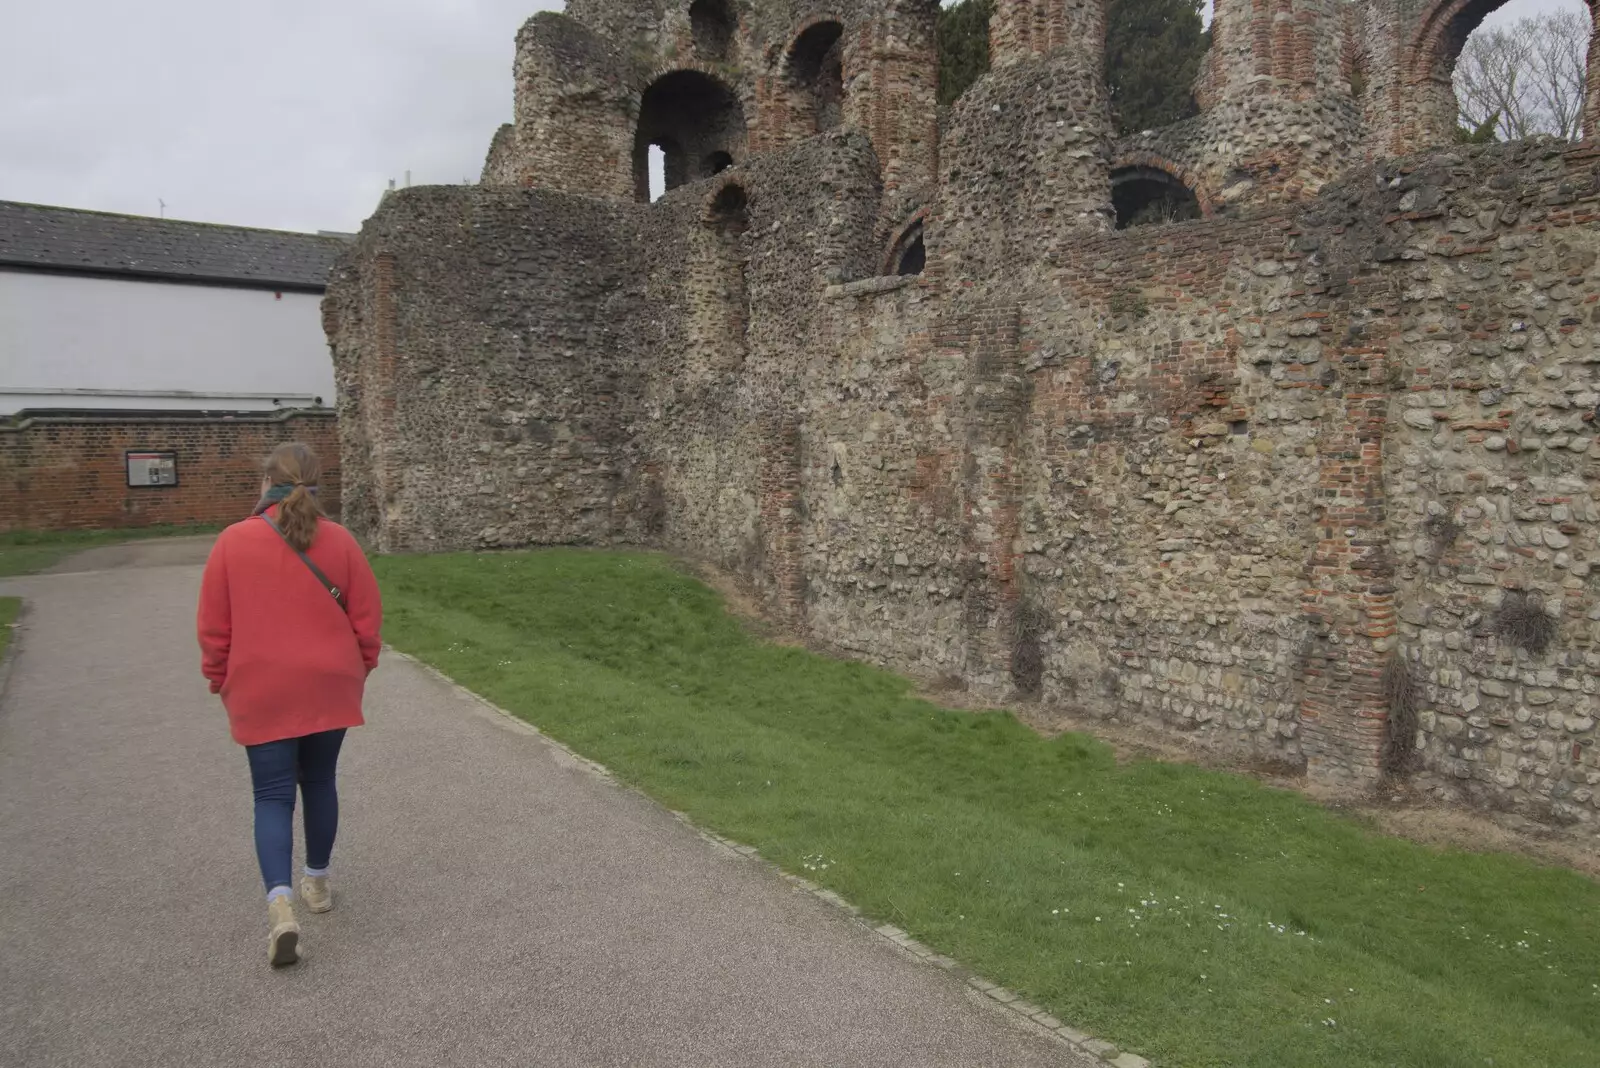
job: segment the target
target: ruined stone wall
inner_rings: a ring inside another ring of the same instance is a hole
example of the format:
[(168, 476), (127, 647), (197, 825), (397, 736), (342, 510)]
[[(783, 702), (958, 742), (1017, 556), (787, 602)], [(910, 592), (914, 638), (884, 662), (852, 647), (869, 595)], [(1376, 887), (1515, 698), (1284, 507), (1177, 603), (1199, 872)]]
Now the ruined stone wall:
[[(1044, 704), (1171, 732), (1252, 760), (1312, 768), (1323, 781), (1368, 782), (1417, 744), (1422, 782), (1443, 796), (1591, 829), (1600, 770), (1593, 748), (1599, 602), (1590, 591), (1597, 380), (1592, 308), (1600, 206), (1594, 155), (1527, 145), (1358, 174), (1303, 212), (1255, 215), (1084, 239), (1074, 263), (1017, 297), (1011, 347), (1003, 308), (962, 306), (929, 283), (887, 279), (833, 288), (829, 356), (808, 366), (809, 453), (804, 496), (810, 524), (807, 623), (812, 632), (864, 655), (933, 677), (954, 676), (996, 698), (1034, 691)], [(1543, 653), (1514, 645), (1503, 605), (1550, 617)], [(1397, 663), (1407, 664), (1417, 732), (1401, 719), (1390, 682)], [(1010, 450), (994, 448), (1007, 425), (1020, 429)], [(981, 603), (985, 584), (1014, 605)], [(985, 557), (1011, 546), (1010, 570)]]
[(1291, 764), (1300, 760), (1298, 677), (1308, 628), (1300, 610), (1304, 568), (1312, 545), (1323, 363), (1298, 326), (1320, 305), (1301, 285), (1285, 219), (1267, 218), (1118, 233), (1092, 242), (1060, 280), (1062, 295), (1028, 300), (1022, 310), (1021, 344), (1032, 385), (1022, 460), (1019, 595), (1031, 612), (1043, 667), (1036, 687), (1048, 703), (1204, 736), (1210, 743)]
[[(660, 341), (639, 261), (639, 206), (545, 192), (475, 187), (423, 187), (392, 194), (365, 227), (355, 248), (337, 268), (324, 304), (341, 397), (348, 522), (383, 551), (644, 539), (641, 512), (633, 496), (638, 467), (634, 425), (642, 398), (643, 354)], [(658, 255), (671, 257), (674, 248), (657, 237)]]
[[(1002, 309), (967, 306), (922, 284), (858, 283), (832, 295), (843, 351), (817, 380), (829, 423), (806, 487), (814, 530), (812, 630), (866, 655), (934, 676), (952, 672), (996, 699), (1032, 691), (1049, 706), (1145, 725), (1260, 762), (1309, 767), (1321, 781), (1370, 782), (1419, 742), (1422, 781), (1442, 795), (1592, 829), (1600, 764), (1592, 750), (1598, 601), (1586, 581), (1593, 536), (1597, 338), (1592, 335), (1600, 197), (1595, 156), (1530, 144), (1355, 174), (1306, 208), (1084, 238), (1072, 262), (1016, 293), (1012, 347)], [(1506, 602), (1550, 615), (1549, 647), (1541, 654), (1511, 644), (1499, 612)], [(1392, 724), (1394, 663), (1407, 664), (1418, 725)], [(852, 531), (870, 532), (841, 554), (833, 542)]]
[(1594, 822), (1600, 767), (1593, 726), (1600, 711), (1600, 605), (1592, 581), (1600, 519), (1593, 495), (1600, 469), (1594, 422), (1600, 400), (1600, 321), (1595, 314), (1600, 183), (1593, 151), (1563, 153), (1526, 144), (1470, 162), (1443, 156), (1399, 179), (1399, 200), (1384, 253), (1393, 267), (1389, 299), (1398, 307), (1397, 345), (1407, 356), (1397, 375), (1389, 411), (1384, 476), (1389, 497), (1388, 534), (1394, 547), (1399, 615), (1397, 651), (1417, 692), (1426, 782), (1439, 793), (1557, 823)]
[(1213, 5), (1212, 47), (1196, 88), (1204, 109), (1224, 99), (1256, 92), (1266, 87), (1293, 95), (1321, 94), (1337, 89), (1344, 73), (1343, 50), (1347, 3), (1343, 0), (1221, 0)]
[[(1440, 796), (1594, 830), (1600, 603), (1590, 592), (1600, 354), (1593, 303), (1600, 242), (1600, 166), (1593, 152), (1531, 142), (1384, 162), (1372, 119), (1399, 87), (1394, 36), (1418, 11), (1307, 0), (1223, 5), (1197, 119), (1113, 144), (1100, 72), (1098, 6), (1000, 5), (994, 68), (922, 135), (927, 4), (877, 0), (840, 11), (800, 0), (743, 9), (724, 40), (689, 6), (577, 5), (571, 18), (523, 33), (539, 95), (490, 155), (483, 188), (411, 190), (389, 198), (339, 269), (325, 306), (340, 382), (346, 518), (388, 550), (608, 541), (660, 546), (734, 570), (772, 613), (815, 639), (988, 699), (1116, 720), (1248, 762), (1301, 770), (1320, 783), (1362, 787), (1408, 769)], [(636, 150), (653, 88), (686, 69), (735, 87), (747, 156), (640, 204)], [(1126, 163), (1166, 168), (1196, 189), (1206, 219), (1112, 232), (1110, 170)], [(600, 150), (582, 192), (509, 189), (579, 157)], [(896, 278), (888, 244), (909, 225), (923, 228), (926, 271)], [(564, 109), (593, 107), (598, 139), (539, 126)], [(837, 67), (838, 95), (791, 75)], [(641, 54), (624, 56), (600, 31), (633, 33)], [(568, 85), (566, 46), (588, 57)]]
[[(746, 574), (778, 615), (799, 619), (806, 600), (804, 469), (816, 456), (807, 425), (815, 410), (806, 393), (805, 369), (826, 364), (831, 347), (822, 295), (829, 285), (873, 273), (877, 252), (873, 242), (878, 167), (870, 145), (861, 134), (841, 130), (787, 152), (757, 159), (717, 184), (666, 195), (667, 204), (684, 206), (690, 237), (689, 270), (665, 258), (651, 283), (662, 287), (665, 310), (683, 323), (684, 344), (656, 349), (648, 391), (646, 441), (666, 500), (661, 542)], [(722, 206), (743, 200), (742, 218), (731, 224)]]
[(1368, 76), (1365, 55), (1358, 48), (1368, 30), (1355, 5), (1339, 0), (1285, 0), (1275, 3), (1222, 0), (1213, 7), (1212, 42), (1193, 90), (1202, 114), (1160, 130), (1136, 131), (1118, 144), (1115, 158), (1163, 168), (1188, 185), (1202, 203), (1222, 211), (1238, 205), (1302, 201), (1349, 170), (1364, 136), (1362, 103), (1352, 91), (1352, 74), (1359, 66), (1358, 86)]
[(510, 123), (501, 125), (492, 139), (481, 174), (480, 184), (504, 186), (519, 184), (516, 127)]
[(621, 47), (628, 39), (609, 37), (572, 18), (548, 12), (530, 18), (518, 35), (515, 65), (515, 127), (506, 151), (499, 153), (492, 177), (486, 170), (485, 183), (494, 184), (503, 176), (513, 184), (563, 192), (585, 193), (627, 199), (634, 199), (634, 128), (638, 115), (638, 98), (643, 89), (636, 60)]
[(803, 488), (807, 590), (806, 623), (812, 633), (834, 645), (928, 678), (962, 679), (966, 669), (963, 597), (966, 589), (963, 396), (968, 369), (964, 351), (941, 333), (937, 291), (924, 280), (908, 277), (866, 279), (829, 288), (821, 304), (827, 330), (819, 357), (800, 364), (807, 417)]
[(1223, 210), (1253, 204), (1301, 202), (1347, 172), (1354, 160), (1363, 135), (1357, 103), (1346, 95), (1317, 96), (1299, 100), (1266, 91), (1224, 100), (1203, 114), (1162, 129), (1135, 133), (1119, 140), (1113, 154), (1118, 161), (1148, 159), (1184, 182), (1203, 201)]
[(979, 287), (1014, 284), (1016, 274), (1065, 259), (1083, 233), (1107, 230), (1112, 226), (1109, 173), (1110, 125), (1107, 96), (1097, 77), (1099, 54), (1067, 50), (1042, 58), (1012, 62), (980, 79), (957, 101), (942, 132), (940, 189), (927, 237), (938, 272)]
[(512, 184), (616, 198), (647, 199), (643, 178), (647, 144), (670, 145), (667, 186), (709, 177), (728, 162), (710, 162), (724, 154), (737, 166), (754, 154), (781, 151), (841, 125), (862, 130), (873, 144), (889, 196), (875, 225), (879, 238), (929, 199), (937, 171), (935, 0), (863, 0), (827, 5), (808, 0), (743, 9), (727, 0), (698, 0), (658, 5), (591, 1), (569, 5), (567, 14), (542, 13), (529, 20), (518, 36), (515, 70), (515, 120), (511, 134), (497, 134), (484, 170), (484, 184)]

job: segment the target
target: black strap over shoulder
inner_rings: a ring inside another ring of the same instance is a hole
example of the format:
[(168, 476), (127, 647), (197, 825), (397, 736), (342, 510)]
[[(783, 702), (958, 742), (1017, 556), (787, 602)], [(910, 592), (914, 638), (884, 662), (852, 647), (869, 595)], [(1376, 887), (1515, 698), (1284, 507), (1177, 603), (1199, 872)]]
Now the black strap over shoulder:
[(310, 570), (332, 596), (343, 611), (348, 612), (343, 593), (339, 587), (329, 580), (325, 574), (309, 557), (306, 553), (294, 548), (280, 527), (266, 514), (259, 515), (284, 541)]

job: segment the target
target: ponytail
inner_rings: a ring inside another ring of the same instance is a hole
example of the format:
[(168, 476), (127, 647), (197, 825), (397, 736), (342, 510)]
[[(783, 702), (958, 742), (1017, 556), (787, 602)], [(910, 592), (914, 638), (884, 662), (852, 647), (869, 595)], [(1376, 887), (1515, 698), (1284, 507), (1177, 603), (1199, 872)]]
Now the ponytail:
[(304, 552), (309, 549), (315, 537), (321, 510), (315, 497), (305, 485), (295, 485), (289, 495), (279, 504), (277, 517), (278, 525), (289, 544), (298, 551)]
[(309, 549), (317, 533), (318, 521), (322, 511), (315, 494), (320, 471), (320, 462), (309, 446), (299, 443), (286, 443), (275, 448), (264, 465), (265, 475), (274, 488), (268, 499), (280, 492), (285, 494), (278, 502), (277, 524), (289, 544), (297, 551), (304, 552)]

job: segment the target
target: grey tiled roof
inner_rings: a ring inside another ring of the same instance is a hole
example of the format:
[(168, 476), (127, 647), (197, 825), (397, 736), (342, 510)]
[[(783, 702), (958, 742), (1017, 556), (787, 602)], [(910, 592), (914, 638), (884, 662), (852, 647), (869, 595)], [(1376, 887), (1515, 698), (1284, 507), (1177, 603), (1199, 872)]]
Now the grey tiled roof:
[(0, 265), (99, 274), (116, 274), (275, 288), (323, 289), (333, 261), (347, 241), (339, 237), (163, 219), (0, 201)]

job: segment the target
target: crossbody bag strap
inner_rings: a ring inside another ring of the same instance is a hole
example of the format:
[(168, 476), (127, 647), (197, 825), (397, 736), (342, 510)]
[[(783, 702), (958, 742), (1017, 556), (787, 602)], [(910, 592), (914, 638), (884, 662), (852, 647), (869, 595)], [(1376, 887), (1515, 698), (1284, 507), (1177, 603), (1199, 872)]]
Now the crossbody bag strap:
[(279, 526), (268, 516), (262, 513), (261, 517), (284, 541), (290, 547), (333, 597), (343, 611), (348, 612), (343, 593), (310, 558), (306, 553), (295, 548)]

